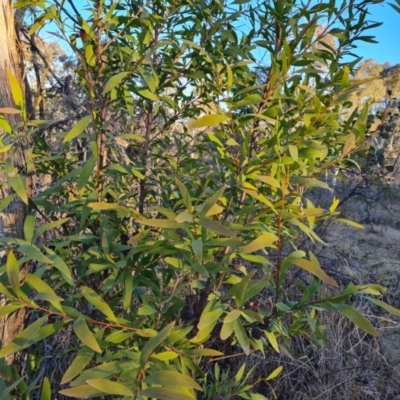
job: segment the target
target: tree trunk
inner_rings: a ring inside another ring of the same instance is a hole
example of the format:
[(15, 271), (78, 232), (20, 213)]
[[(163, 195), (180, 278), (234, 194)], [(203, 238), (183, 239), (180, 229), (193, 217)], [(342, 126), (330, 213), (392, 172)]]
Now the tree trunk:
[[(7, 69), (16, 77), (21, 87), (25, 92), (24, 67), (22, 54), (17, 37), (14, 19), (14, 12), (11, 0), (0, 0), (0, 107), (15, 107), (8, 79)], [(28, 207), (17, 197), (7, 208), (0, 213), (0, 237), (9, 237), (24, 238), (23, 229), (24, 220), (28, 212)], [(0, 318), (0, 340), (3, 346), (12, 340), (24, 327), (25, 313), (24, 309), (20, 309), (19, 311), (7, 317)], [(30, 143), (24, 143), (17, 146), (8, 153), (1, 153), (0, 165), (6, 159), (12, 159), (14, 165), (20, 173), (28, 176), (27, 183), (27, 192), (29, 197), (32, 189), (32, 182), (26, 169), (27, 165), (26, 160), (27, 149)], [(14, 192), (8, 185), (0, 168), (0, 200), (1, 200)], [(7, 115), (7, 119), (11, 126), (20, 121), (19, 116)], [(7, 253), (7, 248), (2, 244), (0, 255), (4, 262), (4, 257)], [(13, 361), (14, 357), (10, 357), (6, 360), (9, 363)], [(4, 133), (0, 128), (0, 134)]]

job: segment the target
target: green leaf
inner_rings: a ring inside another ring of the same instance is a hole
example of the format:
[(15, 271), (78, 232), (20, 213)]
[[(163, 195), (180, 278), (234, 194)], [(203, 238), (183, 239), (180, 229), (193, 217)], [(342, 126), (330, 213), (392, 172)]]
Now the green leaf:
[(148, 305), (144, 305), (138, 308), (138, 315), (152, 315), (158, 312), (157, 311), (157, 310), (152, 307), (153, 306)]
[(24, 226), (24, 230), (25, 240), (30, 243), (34, 242), (33, 241), (33, 237), (36, 219), (35, 216), (35, 214), (31, 213), (27, 215), (27, 216), (25, 219)]
[[(10, 393), (23, 381), (24, 377), (21, 377), (5, 389), (3, 388), (1, 393), (0, 394), (0, 400), (10, 400), (9, 393)], [(3, 384), (3, 381), (2, 382)]]
[(140, 364), (141, 368), (144, 368), (151, 354), (167, 337), (171, 332), (176, 322), (172, 322), (163, 329), (155, 336), (147, 341), (141, 353), (140, 360)]
[(82, 133), (89, 125), (92, 121), (92, 117), (89, 115), (80, 119), (64, 138), (63, 143), (67, 143), (82, 134)]
[(243, 327), (242, 323), (238, 320), (235, 321), (234, 330), (237, 339), (245, 354), (248, 355), (250, 354), (250, 345), (248, 337), (244, 328)]
[(232, 70), (227, 61), (226, 63), (227, 75), (227, 79), (226, 86), (227, 90), (230, 90), (232, 88), (233, 82), (233, 77)]
[(257, 271), (253, 270), (242, 278), (240, 282), (235, 285), (229, 290), (227, 295), (230, 297), (234, 297), (237, 307), (241, 307), (244, 301), (244, 297), (250, 280), (253, 275)]
[(87, 183), (89, 179), (95, 168), (97, 159), (93, 156), (89, 158), (89, 159), (86, 163), (82, 169), (81, 173), (80, 173), (77, 185), (77, 190), (80, 191)]
[(26, 188), (26, 181), (25, 177), (20, 176), (16, 176), (16, 173), (17, 172), (13, 171), (9, 173), (6, 172), (5, 175), (6, 181), (25, 204), (28, 205), (28, 198)]
[(33, 259), (43, 263), (46, 264), (53, 264), (52, 260), (51, 260), (43, 254), (40, 251), (36, 246), (32, 245), (20, 245), (17, 250), (21, 253), (28, 257), (29, 259)]
[(224, 320), (224, 324), (227, 323), (229, 323), (237, 320), (241, 315), (241, 310), (231, 310), (227, 315)]
[(264, 332), (269, 342), (274, 350), (278, 353), (280, 353), (280, 351), (276, 337), (274, 333), (267, 330)]
[(177, 222), (173, 220), (165, 219), (137, 219), (136, 222), (144, 225), (159, 228), (172, 229), (181, 228), (182, 224)]
[(225, 190), (225, 186), (223, 186), (208, 199), (206, 201), (203, 206), (201, 211), (199, 214), (200, 217), (203, 218), (208, 215), (208, 213), (211, 209), (216, 203), (223, 194)]
[(22, 307), (22, 304), (11, 304), (9, 305), (4, 305), (0, 306), (0, 317), (2, 317), (11, 313), (17, 310)]
[(84, 297), (96, 308), (106, 316), (112, 321), (118, 324), (118, 321), (113, 312), (109, 306), (102, 297), (97, 294), (94, 290), (88, 287), (84, 286), (81, 287), (81, 292)]
[(102, 351), (92, 332), (89, 329), (84, 319), (80, 317), (73, 323), (73, 329), (78, 338), (88, 347), (96, 352), (101, 353)]
[(46, 316), (37, 320), (31, 324), (24, 330), (20, 333), (0, 351), (0, 358), (7, 357), (9, 355), (26, 348), (30, 346), (40, 339), (35, 340), (36, 336), (35, 335), (38, 331), (42, 324), (43, 324), (47, 317)]
[(4, 209), (7, 208), (10, 203), (15, 199), (16, 195), (17, 194), (11, 194), (4, 198), (0, 201), (0, 212), (3, 212)]
[(272, 380), (276, 378), (281, 372), (283, 370), (283, 366), (280, 366), (274, 370), (266, 379), (266, 381)]
[(193, 240), (192, 243), (192, 249), (194, 253), (195, 257), (199, 264), (202, 264), (203, 260), (203, 244), (201, 240)]
[(293, 159), (294, 161), (298, 161), (298, 147), (294, 145), (290, 145), (288, 146), (290, 155)]
[(88, 346), (83, 346), (68, 368), (63, 377), (61, 381), (61, 385), (62, 385), (70, 381), (81, 373), (81, 372), (89, 363), (92, 359), (94, 353)]
[(235, 326), (236, 320), (232, 320), (234, 321), (228, 322), (226, 324), (225, 320), (221, 328), (220, 335), (221, 340), (225, 340), (229, 338), (232, 334), (234, 330)]
[(200, 349), (194, 349), (185, 351), (185, 355), (189, 357), (194, 356), (221, 356), (224, 354), (219, 351), (212, 349), (202, 348), (198, 348)]
[(24, 97), (23, 92), (19, 83), (15, 76), (12, 74), (11, 70), (10, 70), (6, 68), (7, 73), (10, 86), (13, 99), (15, 104), (20, 110), (24, 110)]
[(153, 358), (163, 361), (167, 361), (172, 360), (178, 357), (179, 355), (176, 353), (172, 351), (165, 351), (167, 352), (163, 352), (156, 354), (154, 354), (150, 357)]
[(323, 308), (334, 311), (338, 311), (345, 315), (345, 316), (357, 326), (366, 332), (374, 336), (378, 336), (378, 333), (370, 322), (356, 310), (352, 307), (348, 305), (343, 304), (329, 303), (320, 303), (319, 305)]
[(78, 386), (71, 388), (66, 389), (59, 391), (59, 394), (66, 396), (72, 397), (74, 398), (83, 399), (101, 396), (105, 394), (105, 393), (89, 385), (80, 385), (82, 386)]
[(51, 388), (49, 380), (46, 376), (43, 381), (42, 389), (41, 394), (40, 400), (51, 400)]
[(338, 287), (337, 283), (323, 271), (321, 267), (317, 261), (315, 257), (315, 259), (311, 261), (301, 258), (290, 258), (290, 262), (295, 265), (309, 272), (323, 281), (335, 287)]
[(90, 379), (86, 381), (89, 385), (105, 393), (114, 395), (127, 396), (134, 396), (133, 392), (126, 386), (120, 383), (109, 380), (103, 379)]
[(327, 183), (325, 182), (320, 181), (314, 178), (305, 177), (299, 176), (295, 176), (295, 175), (290, 178), (292, 183), (293, 183), (299, 184), (305, 187), (309, 187), (311, 188), (316, 187), (331, 190), (331, 189)]
[(266, 247), (270, 247), (275, 248), (277, 247), (273, 244), (277, 239), (277, 237), (275, 234), (269, 233), (265, 233), (241, 249), (241, 253), (252, 253), (257, 251)]
[(53, 229), (60, 226), (69, 220), (70, 219), (69, 217), (67, 218), (59, 219), (43, 225), (38, 228), (35, 232), (32, 241), (34, 242), (45, 232), (49, 230)]
[(63, 276), (63, 277), (66, 281), (68, 283), (72, 286), (74, 286), (74, 282), (73, 282), (71, 273), (66, 263), (50, 249), (49, 249), (45, 247), (46, 250), (50, 253), (48, 257), (52, 262), (55, 268), (59, 270)]
[(150, 384), (160, 385), (166, 387), (170, 387), (174, 388), (175, 387), (190, 388), (202, 391), (202, 389), (199, 384), (190, 377), (182, 374), (175, 371), (168, 370), (153, 372), (147, 377), (143, 380), (147, 383)]
[(224, 306), (220, 304), (210, 309), (209, 308), (205, 308), (202, 313), (197, 327), (199, 331), (201, 331), (210, 325), (216, 326), (215, 325), (219, 318), (225, 311), (225, 306)]
[(182, 195), (183, 201), (188, 211), (191, 212), (192, 210), (192, 206), (191, 197), (187, 189), (183, 183), (177, 179), (176, 178), (176, 183)]
[(208, 230), (215, 232), (224, 236), (233, 237), (237, 236), (236, 235), (235, 233), (220, 223), (216, 221), (208, 219), (203, 219), (199, 220), (199, 225), (200, 225)]
[(355, 222), (354, 221), (342, 218), (336, 218), (335, 221), (344, 223), (348, 225), (352, 226), (359, 229), (364, 229), (364, 226)]
[(158, 96), (153, 93), (147, 89), (142, 89), (137, 91), (138, 94), (146, 99), (147, 99), (153, 102), (158, 102), (159, 100)]
[(395, 308), (384, 302), (378, 299), (373, 298), (369, 297), (366, 297), (369, 301), (375, 304), (389, 312), (394, 315), (399, 316), (400, 316), (400, 310)]
[(37, 276), (36, 275), (26, 274), (25, 278), (28, 283), (32, 288), (38, 292), (38, 295), (35, 296), (35, 298), (41, 298), (40, 295), (44, 293), (48, 295), (46, 298), (52, 305), (60, 311), (62, 311), (60, 301), (63, 301), (63, 298), (57, 296), (53, 289), (46, 283)]
[(220, 115), (216, 114), (214, 115), (206, 115), (197, 119), (197, 120), (192, 122), (188, 127), (190, 129), (196, 129), (214, 126), (224, 122), (229, 119), (226, 115)]
[(139, 393), (140, 396), (145, 397), (151, 398), (155, 398), (159, 400), (195, 400), (195, 397), (189, 396), (188, 395), (170, 388), (164, 387), (152, 387), (144, 390)]
[(87, 44), (85, 47), (85, 58), (88, 65), (92, 67), (95, 66), (95, 61), (96, 63), (95, 57), (94, 50), (93, 52), (93, 47), (91, 44)]
[(116, 87), (118, 87), (121, 83), (129, 74), (129, 72), (121, 72), (114, 76), (109, 79), (105, 86), (103, 91), (103, 95), (109, 92)]
[(20, 284), (19, 265), (13, 251), (11, 250), (8, 255), (7, 258), (7, 262), (6, 266), (8, 279), (11, 287), (16, 295), (18, 296), (19, 294), (20, 288)]
[(84, 370), (80, 375), (80, 376), (70, 383), (71, 386), (77, 386), (85, 384), (88, 379), (110, 379), (116, 375), (118, 375), (123, 372), (125, 373), (140, 367), (138, 360), (134, 359), (130, 359), (129, 361), (122, 361), (120, 360), (108, 362), (104, 362), (95, 367), (88, 369)]

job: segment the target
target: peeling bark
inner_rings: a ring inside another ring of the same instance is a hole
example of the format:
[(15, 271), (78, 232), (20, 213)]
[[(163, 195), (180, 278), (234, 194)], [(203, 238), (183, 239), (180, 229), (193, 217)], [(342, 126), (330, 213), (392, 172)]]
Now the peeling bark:
[[(26, 91), (26, 80), (24, 76), (24, 67), (22, 55), (16, 33), (13, 8), (11, 0), (0, 0), (0, 107), (15, 107), (13, 100), (6, 70), (10, 70), (19, 82), (22, 90)], [(28, 207), (18, 199), (15, 200), (0, 215), (0, 237), (9, 237), (24, 238), (23, 231), (24, 220), (28, 212)], [(0, 318), (0, 340), (3, 346), (12, 340), (24, 327), (25, 313), (24, 309), (21, 309), (10, 316)], [(28, 176), (27, 183), (27, 188), (28, 196), (31, 196), (32, 186), (32, 181), (27, 170), (27, 160), (26, 156), (29, 143), (25, 143), (17, 147), (17, 151), (11, 151), (7, 154), (2, 153), (0, 162), (2, 162), (7, 158), (12, 158), (15, 165), (21, 173)], [(0, 170), (0, 200), (13, 193), (12, 188), (8, 186), (4, 176)], [(10, 115), (7, 119), (11, 125), (19, 121), (17, 116)], [(12, 363), (15, 357), (11, 356), (7, 358), (7, 363)], [(7, 254), (7, 248), (3, 248), (1, 254)], [(28, 268), (28, 266), (24, 266), (24, 270)], [(21, 278), (24, 276), (21, 270)]]

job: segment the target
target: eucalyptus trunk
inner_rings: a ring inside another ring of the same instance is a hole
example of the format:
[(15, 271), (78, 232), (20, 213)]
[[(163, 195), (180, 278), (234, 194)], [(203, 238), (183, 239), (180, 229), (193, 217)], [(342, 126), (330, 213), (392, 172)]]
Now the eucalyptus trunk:
[[(0, 107), (15, 107), (7, 73), (7, 69), (16, 77), (22, 89), (26, 92), (26, 80), (24, 76), (24, 67), (22, 54), (16, 32), (13, 6), (11, 0), (0, 0)], [(11, 204), (0, 213), (0, 237), (7, 237), (24, 238), (23, 227), (24, 220), (28, 212), (28, 206), (17, 197)], [(8, 317), (4, 317), (0, 318), (0, 340), (3, 346), (12, 340), (24, 328), (25, 312), (23, 308), (16, 313)], [(28, 176), (27, 183), (27, 193), (29, 197), (32, 190), (32, 181), (27, 170), (27, 164), (26, 159), (28, 143), (25, 141), (11, 150), (7, 153), (0, 153), (0, 165), (4, 163), (7, 159), (12, 159), (14, 165), (20, 173)], [(3, 172), (0, 170), (0, 201), (14, 192), (12, 188), (8, 185)], [(7, 119), (11, 126), (21, 121), (19, 115), (8, 115)], [(7, 249), (2, 242), (0, 250), (1, 261), (5, 261), (7, 253)], [(12, 362), (14, 358), (7, 358), (8, 363)], [(25, 265), (22, 269), (26, 270), (29, 266)], [(3, 133), (0, 128), (0, 134), (5, 134)]]

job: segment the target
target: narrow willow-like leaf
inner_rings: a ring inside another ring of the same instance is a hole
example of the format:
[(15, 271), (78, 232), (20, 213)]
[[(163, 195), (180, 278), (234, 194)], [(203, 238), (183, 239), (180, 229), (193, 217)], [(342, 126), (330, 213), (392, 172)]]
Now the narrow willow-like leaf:
[(1, 212), (15, 199), (16, 195), (17, 194), (11, 194), (1, 200), (0, 201), (0, 212)]
[(221, 356), (224, 354), (219, 351), (212, 349), (202, 348), (198, 348), (200, 349), (194, 349), (185, 351), (185, 355), (190, 357), (193, 356)]
[(10, 283), (10, 285), (16, 295), (19, 295), (20, 287), (19, 266), (18, 262), (15, 256), (13, 251), (11, 250), (8, 255), (7, 257), (7, 261), (6, 266), (8, 279)]
[(109, 92), (116, 87), (118, 87), (121, 83), (129, 74), (129, 72), (121, 72), (116, 75), (110, 78), (106, 84), (103, 91), (103, 95)]
[(126, 396), (134, 396), (133, 392), (126, 386), (120, 383), (111, 381), (112, 380), (100, 379), (90, 379), (86, 381), (89, 385), (105, 393), (113, 395)]
[(250, 346), (249, 339), (243, 326), (241, 322), (242, 321), (237, 320), (235, 321), (234, 330), (237, 339), (245, 354), (248, 355), (250, 354)]
[(8, 395), (23, 381), (24, 377), (22, 377), (18, 379), (6, 388), (3, 388), (0, 394), (0, 400), (10, 400), (10, 398)]
[(86, 163), (82, 169), (81, 173), (80, 173), (77, 185), (77, 190), (80, 191), (87, 183), (90, 177), (94, 170), (97, 161), (96, 157), (93, 156), (89, 158), (89, 159)]
[(201, 219), (203, 220), (199, 220), (199, 225), (211, 231), (215, 232), (224, 236), (232, 237), (236, 236), (235, 232), (234, 232), (225, 226), (218, 222), (213, 220), (205, 219)]
[(45, 264), (53, 264), (52, 259), (51, 261), (48, 257), (41, 253), (41, 252), (36, 246), (32, 245), (22, 245), (18, 247), (18, 251), (20, 252), (30, 259), (36, 260), (41, 262)]
[(172, 322), (163, 329), (155, 336), (147, 341), (147, 342), (142, 350), (140, 357), (140, 364), (142, 368), (145, 366), (151, 354), (167, 337), (171, 332), (176, 322)]
[(378, 336), (378, 333), (371, 323), (363, 316), (356, 310), (352, 307), (348, 305), (343, 304), (327, 303), (320, 303), (321, 307), (334, 311), (338, 311), (345, 315), (350, 321), (363, 330), (373, 336)]
[(79, 317), (73, 324), (73, 329), (78, 338), (88, 347), (96, 352), (101, 353), (102, 351), (92, 332), (89, 329), (86, 323), (83, 318)]
[(274, 350), (278, 353), (280, 353), (280, 351), (276, 337), (274, 333), (267, 330), (264, 332), (269, 342)]
[(293, 264), (309, 272), (323, 281), (333, 286), (338, 287), (337, 283), (323, 271), (321, 267), (317, 263), (301, 258), (291, 258), (290, 260), (292, 264)]
[(283, 366), (280, 366), (274, 370), (266, 379), (266, 381), (275, 379), (282, 371), (283, 370)]
[(176, 183), (182, 196), (183, 200), (184, 203), (188, 211), (191, 212), (192, 210), (192, 206), (191, 197), (186, 187), (180, 180), (176, 179)]
[(144, 381), (149, 384), (160, 385), (166, 387), (172, 387), (192, 388), (197, 390), (202, 391), (202, 389), (197, 382), (193, 380), (190, 376), (187, 376), (175, 371), (169, 370), (154, 372), (147, 377), (146, 377)]
[(46, 376), (43, 381), (42, 387), (40, 400), (52, 400), (51, 397), (51, 388), (49, 380)]
[(0, 113), (3, 114), (7, 114), (12, 115), (21, 114), (21, 110), (15, 109), (16, 108), (6, 107), (1, 107), (0, 109)]
[(229, 338), (232, 334), (233, 333), (236, 321), (237, 320), (234, 320), (230, 322), (224, 322), (221, 328), (220, 335), (221, 340), (225, 340)]
[(41, 279), (38, 276), (30, 274), (26, 274), (26, 279), (29, 284), (34, 290), (38, 292), (36, 298), (40, 298), (40, 295), (44, 293), (48, 295), (47, 300), (56, 308), (60, 311), (62, 311), (60, 301), (63, 301), (63, 298), (57, 296), (53, 289), (46, 283)]
[(94, 290), (88, 287), (84, 286), (81, 287), (81, 292), (84, 297), (97, 309), (105, 315), (112, 321), (116, 323), (118, 323), (118, 321), (110, 307), (101, 296), (97, 294)]
[(65, 218), (50, 222), (39, 227), (35, 232), (33, 236), (33, 242), (40, 237), (43, 233), (47, 231), (55, 228), (60, 226), (68, 221), (71, 218), (67, 217), (69, 218)]
[(223, 194), (225, 190), (225, 186), (222, 186), (219, 190), (212, 195), (209, 199), (207, 199), (203, 206), (203, 207), (199, 215), (200, 215), (201, 218), (205, 217), (210, 210), (216, 203)]
[(366, 297), (369, 301), (375, 304), (384, 309), (390, 313), (397, 316), (400, 316), (400, 310), (378, 299), (373, 298), (369, 297)]
[(241, 252), (245, 254), (255, 252), (261, 249), (268, 247), (276, 248), (277, 247), (273, 244), (277, 239), (277, 235), (270, 233), (264, 233), (259, 237), (241, 249)]
[(224, 323), (229, 323), (238, 319), (241, 315), (241, 311), (239, 310), (231, 310), (227, 315), (224, 320)]
[(359, 229), (364, 229), (364, 226), (353, 221), (348, 219), (342, 218), (335, 218), (335, 221), (344, 223), (348, 225), (352, 226)]
[(7, 182), (26, 205), (28, 205), (28, 197), (26, 187), (26, 178), (22, 176), (13, 176), (10, 174), (5, 173), (5, 177)]
[(22, 307), (22, 304), (12, 304), (10, 305), (5, 305), (0, 307), (0, 317), (10, 314)]
[(62, 385), (70, 381), (80, 374), (82, 371), (89, 363), (92, 359), (94, 352), (93, 350), (86, 346), (83, 346), (70, 365), (64, 375), (61, 381)]
[(221, 115), (215, 114), (217, 115), (207, 115), (199, 118), (195, 121), (194, 121), (187, 127), (190, 129), (196, 129), (210, 127), (217, 125), (226, 121), (229, 119), (226, 115)]
[(35, 214), (33, 214), (31, 213), (26, 216), (24, 224), (24, 232), (25, 240), (28, 242), (32, 243), (34, 234), (35, 223), (36, 221)]
[(0, 354), (0, 358), (7, 357), (9, 355), (26, 348), (35, 343), (38, 340), (35, 340), (35, 335), (39, 329), (46, 319), (48, 317), (42, 317), (31, 324), (24, 330), (20, 333), (9, 343), (5, 347), (1, 349)]
[(174, 229), (182, 227), (182, 224), (177, 222), (173, 220), (165, 219), (137, 219), (136, 222), (144, 225), (159, 228), (165, 228)]
[(193, 397), (178, 391), (171, 388), (161, 387), (152, 387), (144, 390), (140, 392), (140, 396), (144, 397), (145, 396), (149, 398), (155, 398), (159, 400), (195, 400), (195, 398)]
[(63, 143), (67, 143), (82, 134), (84, 130), (88, 127), (92, 120), (92, 116), (88, 115), (79, 120), (75, 125), (64, 138)]
[(91, 398), (101, 396), (105, 394), (104, 392), (97, 389), (92, 386), (88, 385), (81, 385), (74, 387), (70, 388), (59, 391), (59, 394), (63, 394), (62, 395), (71, 397), (81, 399)]
[(20, 110), (24, 110), (24, 97), (23, 92), (20, 85), (18, 81), (11, 71), (12, 70), (6, 69), (13, 99), (16, 106), (20, 108)]

